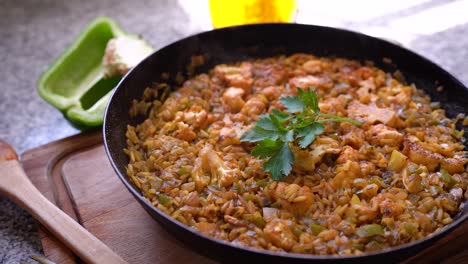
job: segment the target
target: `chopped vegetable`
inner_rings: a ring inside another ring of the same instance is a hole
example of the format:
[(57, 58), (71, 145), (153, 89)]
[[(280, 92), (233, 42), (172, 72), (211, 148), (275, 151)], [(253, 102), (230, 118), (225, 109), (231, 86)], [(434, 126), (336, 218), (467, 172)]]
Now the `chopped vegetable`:
[[(114, 66), (103, 64), (106, 47), (111, 39), (127, 39), (136, 37), (126, 37), (127, 33), (113, 20), (107, 17), (98, 17), (85, 28), (75, 40), (41, 76), (37, 83), (39, 95), (46, 101), (57, 109), (78, 129), (85, 130), (98, 127), (102, 125), (105, 108), (114, 88), (120, 80), (124, 72), (106, 77), (106, 69)], [(127, 46), (118, 44), (113, 51), (115, 55), (109, 57), (116, 58), (111, 60), (116, 62), (115, 69), (124, 69), (118, 66), (125, 62), (127, 66), (136, 65), (136, 60), (141, 60), (143, 55), (137, 56), (133, 53), (128, 51), (128, 46), (123, 52), (121, 48)], [(149, 46), (143, 49), (141, 44), (138, 53), (148, 54)], [(126, 45), (137, 48), (140, 45)]]
[(163, 205), (165, 205), (169, 203), (172, 199), (168, 196), (164, 194), (159, 194), (158, 197), (159, 203)]
[(248, 221), (251, 222), (257, 226), (261, 228), (264, 228), (266, 224), (266, 223), (262, 216), (257, 212), (256, 212), (252, 214), (245, 214), (243, 215), (243, 219)]
[(369, 225), (365, 225), (358, 228), (357, 231), (358, 236), (359, 236), (363, 238), (371, 237), (377, 235), (383, 236), (384, 234), (384, 227), (378, 224), (367, 224)]
[(362, 244), (356, 244), (355, 245), (354, 244), (352, 248), (354, 248), (352, 249), (363, 251), (364, 249), (364, 245)]
[(260, 187), (265, 187), (269, 181), (269, 179), (267, 178), (266, 178), (256, 181), (256, 185)]
[(422, 184), (422, 177), (418, 174), (414, 173), (410, 174), (408, 169), (406, 166), (401, 173), (402, 179), (403, 184), (406, 190), (411, 193), (416, 193), (420, 191), (424, 188)]
[(353, 194), (351, 200), (351, 204), (353, 205), (357, 205), (361, 204), (361, 202), (359, 198), (356, 194)]
[(268, 222), (277, 217), (278, 211), (278, 209), (276, 208), (265, 207), (261, 210), (263, 211), (263, 216), (264, 220), (268, 221)]
[(366, 243), (365, 249), (370, 251), (374, 251), (382, 249), (384, 246), (380, 243), (374, 240), (370, 241), (367, 245)]
[(457, 139), (461, 139), (462, 138), (464, 134), (464, 130), (463, 129), (459, 130), (454, 129), (451, 134), (453, 137)]
[(311, 224), (310, 226), (311, 230), (314, 235), (317, 235), (326, 229), (326, 228), (318, 224)]
[(270, 205), (272, 208), (280, 208), (281, 206), (280, 202), (278, 201), (275, 202)]
[(294, 235), (296, 235), (298, 238), (303, 232), (303, 230), (299, 229), (301, 228), (296, 227), (296, 229), (295, 227), (293, 231)]
[(323, 122), (347, 122), (356, 125), (362, 125), (358, 121), (329, 114), (320, 113), (318, 105), (318, 98), (315, 92), (311, 88), (304, 90), (298, 88), (299, 95), (280, 98), (281, 103), (285, 106), (287, 113), (274, 109), (271, 114), (261, 116), (253, 128), (241, 137), (241, 142), (258, 142), (257, 146), (252, 150), (252, 155), (262, 159), (270, 157), (264, 164), (264, 168), (266, 172), (270, 172), (271, 176), (274, 180), (280, 180), (291, 172), (294, 158), (289, 144), (297, 143), (302, 148), (306, 148), (315, 140), (316, 136), (322, 133), (324, 129)]
[(191, 172), (185, 167), (181, 167), (176, 173), (179, 175), (183, 175), (186, 174)]
[(408, 158), (403, 154), (400, 152), (396, 150), (393, 150), (391, 154), (390, 160), (389, 160), (388, 164), (387, 169), (396, 172), (400, 172), (405, 166)]
[(410, 235), (416, 232), (417, 232), (418, 227), (413, 224), (409, 223), (404, 223), (403, 226), (406, 232)]
[(432, 102), (431, 101), (430, 106), (432, 110), (440, 109), (441, 105), (440, 102)]
[(410, 174), (420, 174), (424, 171), (420, 168), (410, 168), (409, 171)]
[(456, 184), (458, 181), (450, 175), (447, 171), (443, 170), (442, 169), (440, 173), (441, 179), (442, 179), (444, 183), (446, 183), (449, 188)]

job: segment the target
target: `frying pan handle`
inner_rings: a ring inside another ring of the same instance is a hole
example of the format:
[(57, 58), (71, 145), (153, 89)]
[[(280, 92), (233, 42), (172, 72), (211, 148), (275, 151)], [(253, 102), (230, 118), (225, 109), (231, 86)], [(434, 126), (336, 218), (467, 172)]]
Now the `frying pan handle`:
[(112, 264), (117, 263), (127, 263), (107, 246), (65, 213), (59, 209), (40, 193), (27, 177), (20, 164), (14, 151), (6, 152), (4, 150), (6, 144), (0, 141), (0, 193), (5, 195), (27, 211), (45, 227), (85, 262), (88, 263), (107, 263)]

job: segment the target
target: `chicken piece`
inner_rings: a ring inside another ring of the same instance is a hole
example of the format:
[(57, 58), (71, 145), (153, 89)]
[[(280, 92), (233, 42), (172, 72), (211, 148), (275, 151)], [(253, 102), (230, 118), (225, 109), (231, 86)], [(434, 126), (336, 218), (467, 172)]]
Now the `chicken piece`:
[(425, 165), (431, 172), (439, 165), (448, 172), (452, 174), (455, 173), (460, 173), (464, 171), (464, 167), (468, 160), (468, 159), (459, 156), (455, 156), (452, 158), (446, 158), (438, 153), (434, 153), (430, 151), (423, 148), (418, 138), (414, 136), (405, 136), (404, 141), (404, 152), (412, 162)]
[(336, 230), (332, 229), (330, 230), (325, 230), (319, 233), (318, 236), (319, 237), (326, 241), (329, 241), (335, 239), (339, 234), (340, 233)]
[(191, 192), (187, 195), (183, 197), (183, 204), (194, 207), (200, 206), (201, 202), (197, 192), (195, 191), (196, 192)]
[(337, 160), (337, 163), (342, 164), (346, 163), (348, 160), (351, 161), (358, 161), (358, 155), (359, 155), (358, 151), (349, 146), (344, 146)]
[(200, 222), (198, 224), (197, 222), (194, 226), (199, 232), (205, 235), (212, 237), (216, 237), (219, 232), (219, 229), (217, 224), (216, 223)]
[(183, 112), (177, 112), (176, 116), (175, 121), (179, 121), (180, 120), (189, 125), (193, 128), (203, 128), (207, 126), (207, 118), (208, 114), (207, 114), (206, 110), (205, 110), (199, 106), (192, 106), (189, 111)]
[(195, 183), (197, 191), (202, 191), (204, 187), (211, 183), (212, 184), (218, 184), (221, 186), (225, 187), (229, 186), (235, 181), (239, 178), (240, 173), (238, 169), (228, 169), (224, 162), (213, 149), (213, 147), (208, 143), (199, 153), (194, 163), (194, 166), (192, 170), (192, 178)]
[(291, 250), (294, 245), (297, 244), (297, 240), (288, 224), (287, 220), (278, 219), (274, 219), (273, 221), (267, 223), (263, 230), (266, 239), (274, 245), (287, 251)]
[(265, 97), (263, 95), (250, 98), (241, 109), (241, 113), (245, 115), (250, 117), (253, 116), (257, 116), (261, 114), (265, 111), (267, 105), (267, 101)]
[(356, 126), (349, 123), (340, 123), (340, 129), (344, 135), (340, 136), (341, 141), (343, 145), (348, 145), (355, 149), (360, 149), (364, 142), (365, 141), (364, 130), (359, 127)]
[(315, 74), (324, 71), (322, 70), (328, 69), (330, 68), (330, 64), (328, 62), (318, 59), (310, 59), (303, 64), (302, 67), (307, 73), (311, 74)]
[(379, 206), (381, 214), (382, 214), (385, 216), (397, 217), (399, 215), (403, 213), (405, 209), (403, 205), (399, 203), (397, 203), (392, 200), (388, 198), (386, 198), (381, 202), (380, 202)]
[(341, 95), (335, 98), (330, 98), (324, 101), (319, 102), (319, 107), (321, 111), (321, 112), (333, 114), (340, 113), (345, 113), (346, 111), (345, 107), (347, 104), (349, 100), (344, 96)]
[(235, 113), (239, 112), (245, 104), (245, 102), (242, 97), (243, 96), (245, 92), (243, 89), (234, 87), (230, 87), (224, 92), (222, 97), (223, 105), (226, 110), (230, 112)]
[(173, 136), (182, 140), (188, 141), (189, 142), (195, 139), (197, 135), (196, 134), (188, 125), (183, 122), (177, 122), (176, 125), (177, 129), (173, 132)]
[(317, 145), (313, 144), (312, 150), (306, 149), (304, 150), (298, 147), (294, 146), (293, 145), (292, 150), (294, 157), (295, 162), (293, 166), (295, 171), (307, 171), (311, 172), (315, 170), (316, 164), (320, 162), (325, 154), (329, 153), (334, 154), (338, 154), (340, 151), (340, 149), (331, 145), (325, 145), (323, 144)]
[(266, 98), (270, 101), (272, 101), (278, 99), (281, 95), (284, 89), (283, 86), (269, 86), (260, 91), (261, 94), (265, 95)]
[(281, 208), (294, 214), (295, 215), (306, 215), (309, 211), (314, 202), (314, 196), (312, 192), (309, 187), (305, 186), (300, 186), (296, 184), (291, 184), (283, 182), (279, 182), (274, 189), (268, 188), (265, 189), (265, 194), (269, 199), (272, 203), (278, 202), (280, 204)]
[(455, 156), (452, 158), (447, 158), (442, 160), (441, 163), (441, 167), (451, 174), (456, 173), (461, 173), (465, 170), (464, 168), (468, 161), (468, 158), (466, 158), (462, 156)]
[(255, 87), (260, 87), (275, 86), (285, 82), (288, 76), (287, 71), (284, 67), (278, 64), (263, 64), (259, 63), (254, 65), (252, 69), (252, 73), (255, 77), (254, 83)]
[(354, 101), (348, 105), (348, 113), (350, 117), (361, 121), (366, 122), (373, 124), (378, 121), (390, 126), (394, 125), (396, 121), (396, 113), (392, 109), (386, 108), (380, 108), (376, 106), (376, 105), (372, 103), (368, 105), (362, 104), (358, 102)]
[(224, 64), (219, 65), (215, 67), (214, 71), (214, 75), (223, 80), (227, 82), (229, 86), (241, 88), (244, 90), (246, 96), (251, 93), (251, 88), (253, 84), (252, 74), (251, 72), (252, 68), (251, 64), (247, 63), (243, 63), (239, 66), (228, 66)]
[[(353, 203), (348, 213), (353, 212), (354, 217), (357, 217), (357, 223), (365, 223), (374, 219), (378, 216), (379, 212), (379, 209), (377, 205), (376, 206), (372, 206), (364, 203)], [(373, 199), (376, 197), (372, 198)]]
[(234, 145), (236, 145), (241, 144), (240, 139), (240, 138), (244, 132), (244, 131), (243, 127), (241, 123), (234, 123), (231, 125), (227, 125), (221, 128), (220, 132), (219, 133), (219, 139), (221, 146)]
[(383, 124), (378, 124), (370, 127), (366, 132), (366, 138), (371, 144), (383, 146), (388, 145), (388, 146), (399, 147), (403, 141), (403, 135), (394, 129)]
[(343, 164), (337, 165), (336, 170), (336, 174), (334, 178), (333, 178), (331, 182), (332, 186), (336, 189), (340, 188), (341, 187), (345, 187), (351, 184), (352, 184), (353, 180), (358, 177), (361, 173), (361, 171), (359, 163), (355, 161), (349, 160), (348, 160)]
[(388, 102), (400, 105), (404, 105), (408, 104), (411, 100), (412, 94), (412, 90), (411, 86), (405, 86), (399, 85), (397, 86), (389, 86), (381, 88), (378, 93), (380, 98), (385, 98), (384, 100), (388, 101)]
[(314, 87), (321, 88), (325, 88), (327, 89), (332, 87), (334, 82), (330, 79), (326, 77), (318, 77), (310, 75), (306, 76), (302, 76), (293, 78), (289, 80), (289, 84), (292, 89), (293, 92), (298, 90), (296, 88), (307, 89), (312, 86)]
[(361, 173), (361, 167), (359, 164), (358, 151), (349, 146), (344, 146), (337, 160), (336, 173), (335, 177), (332, 179), (331, 184), (337, 189), (340, 187), (344, 187), (352, 183), (354, 179), (358, 177)]
[(367, 87), (360, 87), (356, 92), (356, 93), (358, 96), (360, 102), (364, 104), (369, 104), (371, 101), (371, 96), (370, 89)]

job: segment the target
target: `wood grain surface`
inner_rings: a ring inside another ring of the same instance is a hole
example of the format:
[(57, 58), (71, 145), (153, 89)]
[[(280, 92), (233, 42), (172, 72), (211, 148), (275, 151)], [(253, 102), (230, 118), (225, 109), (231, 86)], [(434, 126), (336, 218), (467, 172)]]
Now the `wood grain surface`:
[[(33, 149), (24, 153), (22, 157), (23, 166), (28, 175), (39, 190), (50, 200), (58, 205), (64, 211), (74, 218), (88, 230), (130, 263), (215, 263), (200, 255), (183, 245), (167, 232), (154, 220), (150, 217), (125, 188), (113, 171), (103, 149), (101, 133), (97, 132), (77, 135)], [(442, 239), (436, 244), (409, 259), (404, 263), (468, 263), (468, 223), (464, 223), (461, 227)], [(58, 263), (76, 263), (80, 261), (49, 233), (41, 229), (41, 240), (46, 257)]]

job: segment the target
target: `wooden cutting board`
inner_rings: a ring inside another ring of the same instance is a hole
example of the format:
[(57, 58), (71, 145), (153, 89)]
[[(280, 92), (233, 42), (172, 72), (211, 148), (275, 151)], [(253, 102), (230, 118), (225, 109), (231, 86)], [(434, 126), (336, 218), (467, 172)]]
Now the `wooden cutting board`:
[[(213, 263), (215, 262), (196, 253), (179, 242), (147, 214), (116, 176), (107, 158), (102, 142), (101, 131), (91, 133), (84, 133), (51, 143), (25, 152), (22, 156), (22, 163), (27, 174), (39, 190), (49, 199), (130, 263)], [(430, 248), (411, 258), (405, 262), (431, 263), (435, 262), (458, 263), (468, 263), (468, 223), (465, 224)], [(56, 263), (80, 263), (79, 259), (43, 228), (40, 228), (40, 236), (45, 256)]]

